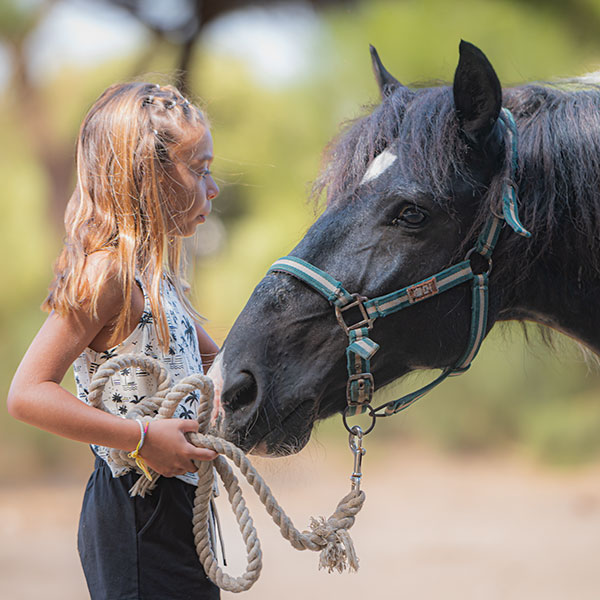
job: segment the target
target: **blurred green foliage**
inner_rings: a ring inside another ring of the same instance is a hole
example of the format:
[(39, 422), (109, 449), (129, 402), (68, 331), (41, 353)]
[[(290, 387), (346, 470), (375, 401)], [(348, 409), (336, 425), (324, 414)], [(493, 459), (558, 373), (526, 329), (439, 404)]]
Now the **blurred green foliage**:
[[(600, 48), (591, 36), (579, 35), (554, 4), (481, 0), (402, 2), (364, 2), (351, 11), (337, 8), (323, 14), (321, 31), (312, 55), (313, 72), (284, 87), (263, 88), (253, 79), (247, 65), (214, 53), (209, 46), (200, 44), (192, 80), (210, 115), (215, 143), (215, 172), (222, 189), (223, 206), (215, 205), (227, 226), (227, 239), (219, 254), (199, 260), (194, 269), (194, 291), (197, 308), (209, 318), (207, 329), (220, 343), (270, 262), (289, 251), (316, 216), (314, 205), (308, 201), (310, 182), (318, 172), (321, 151), (343, 120), (360, 115), (362, 106), (379, 100), (371, 72), (368, 43), (376, 45), (388, 69), (404, 83), (452, 78), (461, 37), (481, 46), (495, 66), (503, 83), (581, 74), (594, 69), (600, 59)], [(461, 452), (511, 448), (556, 464), (572, 464), (600, 457), (600, 379), (572, 343), (560, 342), (557, 350), (547, 348), (534, 329), (527, 345), (520, 327), (506, 327), (491, 334), (469, 373), (449, 382), (403, 414), (378, 427), (378, 436), (426, 439), (446, 450)], [(0, 299), (0, 395), (5, 396), (13, 371), (45, 316), (38, 310), (51, 276), (51, 265), (60, 246), (60, 237), (47, 215), (45, 176), (22, 138), (10, 88), (0, 96), (0, 125), (4, 134), (0, 154), (1, 191), (0, 248), (2, 259), (3, 290)], [(63, 70), (42, 91), (60, 133), (75, 140), (78, 125), (89, 106), (108, 84), (128, 78), (137, 58), (133, 56), (86, 71)], [(0, 416), (0, 472), (14, 476), (13, 454), (19, 452), (28, 472), (41, 466), (53, 471), (87, 453), (87, 449), (17, 423), (2, 409)], [(169, 55), (162, 54), (147, 69), (155, 73), (169, 69)], [(342, 430), (336, 420), (320, 427), (320, 436)], [(382, 402), (399, 388), (397, 384), (377, 394)], [(418, 384), (422, 374), (402, 381), (401, 388)], [(591, 0), (584, 5), (593, 11), (599, 3)]]

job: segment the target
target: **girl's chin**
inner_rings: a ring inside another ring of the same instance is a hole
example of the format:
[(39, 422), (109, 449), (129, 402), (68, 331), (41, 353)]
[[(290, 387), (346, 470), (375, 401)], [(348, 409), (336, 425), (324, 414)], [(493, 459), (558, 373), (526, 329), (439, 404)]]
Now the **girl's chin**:
[(189, 223), (185, 229), (182, 227), (170, 233), (170, 235), (174, 235), (176, 237), (181, 237), (186, 238), (190, 237), (194, 235), (198, 226), (206, 222), (206, 216), (200, 215), (193, 220), (193, 221)]

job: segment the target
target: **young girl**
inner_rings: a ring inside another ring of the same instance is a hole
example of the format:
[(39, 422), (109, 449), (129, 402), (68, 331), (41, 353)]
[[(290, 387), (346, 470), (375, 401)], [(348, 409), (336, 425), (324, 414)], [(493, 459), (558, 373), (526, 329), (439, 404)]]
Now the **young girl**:
[[(140, 475), (111, 463), (108, 448), (134, 451), (141, 439), (140, 423), (123, 417), (142, 397), (153, 393), (155, 383), (141, 369), (124, 369), (112, 377), (103, 396), (111, 414), (87, 405), (87, 389), (97, 368), (115, 355), (140, 352), (162, 360), (175, 383), (187, 375), (207, 369), (218, 348), (198, 323), (199, 318), (184, 294), (182, 241), (204, 222), (219, 191), (209, 169), (214, 156), (211, 136), (205, 116), (173, 87), (142, 83), (129, 83), (108, 88), (92, 107), (81, 126), (77, 147), (77, 185), (65, 213), (66, 240), (55, 267), (55, 278), (43, 307), (51, 313), (31, 344), (16, 373), (8, 397), (9, 412), (16, 418), (59, 435), (91, 444), (96, 457), (95, 468), (86, 489), (79, 526), (78, 547), (91, 598), (107, 600), (218, 598), (220, 593), (203, 572), (194, 547), (191, 521), (196, 467), (192, 460), (212, 460), (215, 452), (194, 447), (184, 435), (197, 429), (195, 395), (184, 398), (173, 419), (151, 421), (140, 454), (147, 465), (164, 476), (150, 495), (131, 498), (127, 492)], [(78, 399), (59, 386), (70, 364), (74, 365)]]

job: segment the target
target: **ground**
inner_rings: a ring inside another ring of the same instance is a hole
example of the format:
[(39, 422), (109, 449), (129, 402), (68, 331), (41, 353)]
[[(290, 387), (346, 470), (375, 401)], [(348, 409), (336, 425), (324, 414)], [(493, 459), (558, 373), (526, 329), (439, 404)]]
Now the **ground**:
[[(396, 598), (460, 600), (555, 600), (569, 598), (596, 600), (600, 595), (600, 465), (568, 472), (552, 470), (515, 458), (482, 457), (452, 458), (412, 446), (373, 446), (365, 458), (363, 486), (368, 498), (352, 532), (361, 564), (358, 574), (329, 574), (317, 570), (318, 557), (315, 553), (294, 551), (250, 494), (246, 497), (262, 543), (264, 566), (260, 580), (242, 596), (224, 593), (223, 598), (306, 600), (346, 596), (391, 600)], [(80, 600), (88, 597), (75, 550), (77, 518), (85, 480), (63, 484), (15, 485), (0, 487), (0, 577), (3, 598), (7, 600)], [(255, 461), (278, 499), (300, 529), (306, 528), (311, 515), (328, 515), (348, 489), (353, 457), (344, 448), (312, 443), (300, 456), (272, 461)], [(231, 574), (239, 574), (245, 565), (241, 540), (225, 504), (220, 504)]]

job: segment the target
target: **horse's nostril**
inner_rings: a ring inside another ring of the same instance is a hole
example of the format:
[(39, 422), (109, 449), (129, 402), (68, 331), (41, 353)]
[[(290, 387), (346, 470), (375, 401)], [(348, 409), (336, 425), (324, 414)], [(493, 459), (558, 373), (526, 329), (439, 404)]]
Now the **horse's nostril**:
[(242, 370), (228, 386), (227, 381), (222, 397), (222, 401), (223, 405), (232, 410), (234, 410), (251, 405), (256, 399), (258, 390), (256, 381), (252, 373)]

